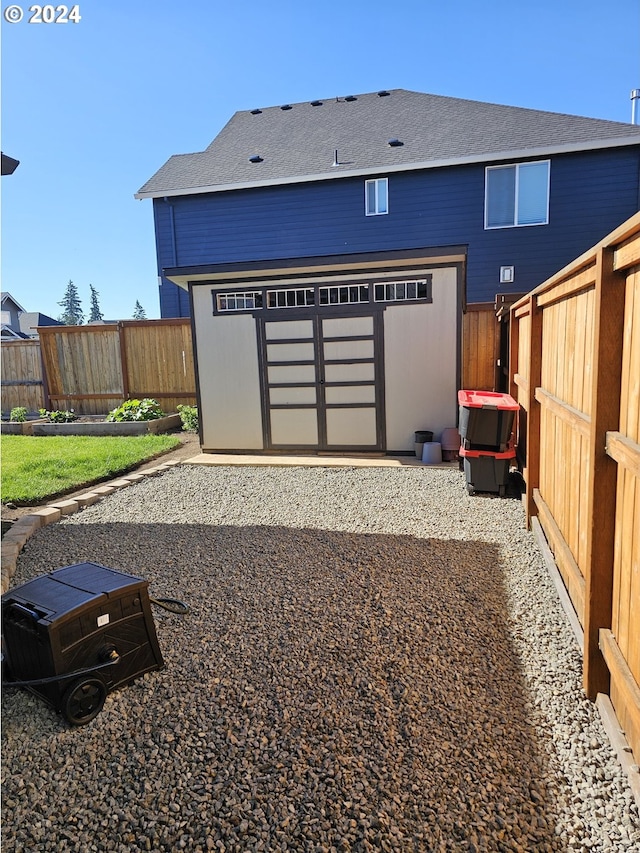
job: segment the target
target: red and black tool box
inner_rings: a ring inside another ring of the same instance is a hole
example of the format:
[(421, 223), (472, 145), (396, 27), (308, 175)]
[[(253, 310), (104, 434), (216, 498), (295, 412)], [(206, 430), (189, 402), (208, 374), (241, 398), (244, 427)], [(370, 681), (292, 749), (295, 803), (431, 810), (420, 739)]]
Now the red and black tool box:
[(480, 449), (469, 449), (462, 446), (459, 451), (463, 460), (467, 489), (470, 495), (476, 492), (493, 492), (502, 497), (506, 494), (509, 478), (510, 468), (515, 458), (516, 453), (514, 445), (510, 444), (503, 452)]
[(36, 578), (2, 595), (3, 655), (4, 677), (9, 685), (24, 686), (47, 701), (73, 725), (83, 725), (93, 719), (102, 709), (106, 695), (148, 671), (160, 669), (164, 664), (156, 633), (146, 580), (93, 563), (88, 562), (60, 568), (47, 575)]
[(459, 410), (459, 431), (463, 447), (468, 449), (481, 448), (504, 453), (510, 440), (515, 414), (520, 405), (509, 395), (503, 393), (475, 390), (460, 390), (458, 394)]

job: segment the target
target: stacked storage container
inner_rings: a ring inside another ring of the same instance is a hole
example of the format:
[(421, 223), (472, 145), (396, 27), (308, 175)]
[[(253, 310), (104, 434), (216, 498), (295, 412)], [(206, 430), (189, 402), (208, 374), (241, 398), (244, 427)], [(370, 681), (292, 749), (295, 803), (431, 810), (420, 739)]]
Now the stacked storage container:
[(515, 413), (519, 409), (519, 405), (510, 395), (496, 392), (469, 390), (460, 390), (458, 394), (459, 408), (459, 431), (461, 438), (460, 454), (464, 462), (464, 468), (468, 492), (472, 494), (477, 491), (498, 493), (501, 497), (505, 495), (508, 482), (510, 465), (515, 457), (515, 447), (511, 438)]

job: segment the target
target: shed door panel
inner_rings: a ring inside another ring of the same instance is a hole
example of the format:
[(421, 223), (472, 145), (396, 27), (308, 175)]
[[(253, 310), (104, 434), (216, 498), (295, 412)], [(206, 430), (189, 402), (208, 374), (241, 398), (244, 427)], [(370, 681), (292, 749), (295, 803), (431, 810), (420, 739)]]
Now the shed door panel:
[(381, 399), (379, 388), (381, 373), (376, 353), (377, 324), (382, 322), (380, 315), (337, 317), (315, 316), (303, 319), (263, 321), (264, 391), (264, 407), (268, 447), (272, 448), (347, 449), (379, 450), (383, 449)]

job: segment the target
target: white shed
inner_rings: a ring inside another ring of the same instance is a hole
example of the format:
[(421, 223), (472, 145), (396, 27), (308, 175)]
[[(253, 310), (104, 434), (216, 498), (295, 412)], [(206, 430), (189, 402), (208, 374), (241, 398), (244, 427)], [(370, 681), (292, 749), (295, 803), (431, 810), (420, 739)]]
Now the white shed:
[(413, 452), (415, 430), (431, 430), (436, 440), (443, 429), (456, 425), (460, 364), (460, 326), (464, 271), (464, 254), (400, 260), (387, 257), (364, 268), (352, 260), (330, 268), (316, 266), (212, 273), (172, 278), (190, 290), (202, 449), (206, 452)]

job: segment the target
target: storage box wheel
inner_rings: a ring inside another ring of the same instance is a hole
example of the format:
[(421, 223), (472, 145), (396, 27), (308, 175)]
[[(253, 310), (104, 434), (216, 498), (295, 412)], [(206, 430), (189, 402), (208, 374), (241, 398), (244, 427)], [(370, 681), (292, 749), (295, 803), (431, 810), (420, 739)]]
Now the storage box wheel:
[(104, 706), (107, 693), (105, 683), (98, 677), (85, 677), (73, 682), (67, 689), (64, 694), (61, 705), (61, 711), (66, 720), (73, 726), (86, 725), (98, 715)]

